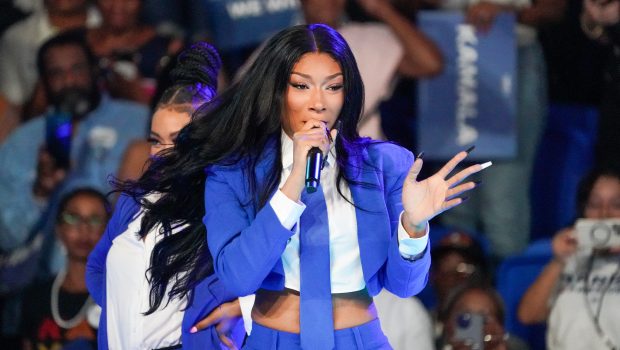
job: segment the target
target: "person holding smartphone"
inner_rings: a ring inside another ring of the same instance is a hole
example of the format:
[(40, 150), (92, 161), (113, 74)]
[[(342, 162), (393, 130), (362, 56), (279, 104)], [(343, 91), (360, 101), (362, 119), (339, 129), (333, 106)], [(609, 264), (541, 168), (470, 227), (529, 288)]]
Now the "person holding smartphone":
[(486, 284), (473, 282), (462, 285), (452, 291), (450, 296), (440, 313), (439, 317), (444, 325), (441, 341), (436, 349), (470, 350), (468, 349), (491, 350), (523, 349), (524, 347), (520, 340), (509, 336), (504, 327), (505, 312), (502, 299), (498, 292)]
[(99, 308), (91, 298), (86, 287), (85, 274), (87, 257), (101, 237), (111, 214), (111, 207), (104, 194), (94, 189), (75, 184), (72, 189), (63, 194), (54, 217), (54, 227), (55, 233), (65, 249), (66, 267), (56, 276), (40, 281), (24, 290), (21, 299), (21, 310), (20, 333), (23, 339), (22, 349), (47, 349), (77, 346), (79, 342), (83, 343), (81, 349), (95, 349)]
[[(518, 316), (522, 323), (529, 324), (548, 321), (547, 342), (548, 349), (617, 349), (620, 344), (620, 334), (618, 327), (620, 316), (617, 311), (620, 306), (620, 289), (618, 283), (620, 275), (620, 246), (604, 251), (596, 251), (586, 254), (579, 252), (574, 228), (570, 227), (559, 231), (552, 240), (553, 258), (545, 267), (532, 286), (528, 288), (519, 305)], [(577, 194), (578, 217), (594, 219), (620, 218), (620, 172), (613, 170), (596, 170), (583, 179)]]

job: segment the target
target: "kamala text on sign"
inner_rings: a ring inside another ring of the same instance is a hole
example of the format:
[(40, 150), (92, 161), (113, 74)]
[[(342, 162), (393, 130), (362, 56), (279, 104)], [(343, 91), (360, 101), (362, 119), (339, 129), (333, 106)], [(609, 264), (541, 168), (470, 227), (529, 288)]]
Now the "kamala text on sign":
[(418, 114), (419, 126), (418, 149), (424, 150), (426, 158), (439, 160), (448, 159), (455, 153), (473, 144), (478, 148), (470, 157), (474, 160), (503, 159), (514, 157), (516, 153), (516, 91), (512, 88), (516, 73), (516, 42), (514, 30), (515, 26), (514, 16), (505, 13), (497, 17), (494, 25), (490, 31), (481, 33), (465, 22), (462, 12), (421, 11), (418, 17), (418, 25), (438, 46), (442, 52), (445, 64), (443, 73), (436, 78), (420, 80), (418, 91)]

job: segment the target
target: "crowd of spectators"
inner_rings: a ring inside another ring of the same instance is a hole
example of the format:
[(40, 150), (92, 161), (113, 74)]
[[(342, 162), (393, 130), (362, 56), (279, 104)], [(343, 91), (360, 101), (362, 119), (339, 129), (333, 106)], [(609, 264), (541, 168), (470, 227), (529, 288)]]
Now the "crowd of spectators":
[[(415, 123), (414, 92), (417, 81), (440, 75), (447, 62), (438, 46), (415, 24), (418, 10), (461, 11), (466, 21), (482, 33), (489, 30), (500, 13), (512, 13), (516, 19), (517, 156), (495, 162), (493, 167), (479, 176), (482, 184), (466, 203), (431, 225), (432, 266), (427, 289), (417, 298), (401, 300), (384, 292), (375, 298), (383, 326), (395, 349), (421, 348), (462, 349), (476, 348), (475, 342), (484, 349), (535, 349), (537, 345), (510, 333), (504, 320), (515, 312), (523, 325), (547, 323), (547, 348), (566, 349), (595, 344), (592, 349), (617, 349), (620, 345), (619, 300), (619, 249), (580, 252), (573, 222), (560, 223), (564, 229), (546, 234), (548, 260), (515, 311), (503, 303), (494, 275), (505, 260), (521, 254), (531, 245), (533, 195), (529, 184), (538, 176), (566, 177), (570, 174), (536, 174), (534, 163), (544, 137), (550, 105), (585, 105), (599, 112), (595, 149), (590, 150), (594, 162), (583, 166), (590, 173), (578, 188), (565, 189), (576, 196), (575, 218), (607, 219), (620, 218), (620, 0), (498, 0), (476, 1), (442, 0), (299, 0), (299, 22), (323, 22), (339, 30), (354, 52), (366, 90), (364, 112), (358, 130), (364, 136), (401, 143), (417, 154), (415, 133), (409, 126)], [(24, 349), (58, 348), (66, 344), (83, 350), (94, 346), (95, 312), (82, 280), (85, 259), (102, 232), (111, 210), (106, 198), (113, 175), (123, 180), (138, 177), (147, 164), (149, 111), (158, 99), (178, 53), (191, 42), (210, 39), (207, 1), (95, 0), (14, 0), (0, 6), (7, 15), (0, 22), (0, 341)], [(246, 68), (223, 64), (228, 69), (219, 75), (220, 91)], [(241, 56), (251, 62), (261, 43), (226, 52), (221, 57)], [(583, 49), (564, 60), (565, 42), (572, 39)], [(588, 82), (574, 69), (583, 66), (590, 72)], [(568, 90), (574, 85), (584, 89), (581, 95)], [(173, 142), (173, 137), (153, 141), (167, 145)], [(65, 128), (52, 129), (61, 120)]]

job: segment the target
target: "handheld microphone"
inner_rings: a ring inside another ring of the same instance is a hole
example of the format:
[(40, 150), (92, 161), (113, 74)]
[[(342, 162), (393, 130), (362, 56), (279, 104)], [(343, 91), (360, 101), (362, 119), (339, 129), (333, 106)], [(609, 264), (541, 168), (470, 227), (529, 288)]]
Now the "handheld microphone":
[(305, 184), (307, 193), (312, 193), (316, 192), (320, 182), (320, 174), (322, 167), (322, 153), (319, 147), (312, 147), (308, 152), (306, 165)]

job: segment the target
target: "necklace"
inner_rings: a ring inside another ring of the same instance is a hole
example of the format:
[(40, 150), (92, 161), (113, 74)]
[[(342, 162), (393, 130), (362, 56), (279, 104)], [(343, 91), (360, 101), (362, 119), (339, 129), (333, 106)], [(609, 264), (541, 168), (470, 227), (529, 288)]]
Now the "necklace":
[(86, 300), (83, 305), (75, 316), (69, 320), (65, 320), (61, 318), (59, 310), (59, 291), (62, 284), (66, 276), (66, 268), (63, 268), (58, 274), (55, 278), (51, 290), (51, 310), (52, 316), (56, 324), (62, 328), (66, 329), (70, 329), (76, 326), (85, 318), (87, 310), (92, 302), (90, 295)]
[(616, 269), (609, 278), (609, 282), (602, 288), (600, 299), (596, 307), (596, 311), (593, 311), (592, 306), (588, 298), (588, 295), (590, 291), (590, 285), (589, 287), (590, 278), (594, 265), (594, 261), (597, 256), (593, 253), (588, 259), (587, 266), (584, 293), (586, 308), (598, 335), (606, 346), (611, 350), (618, 350), (618, 347), (606, 333), (602, 328), (599, 320), (602, 308), (603, 302), (608, 290), (620, 272), (620, 259), (617, 263)]

